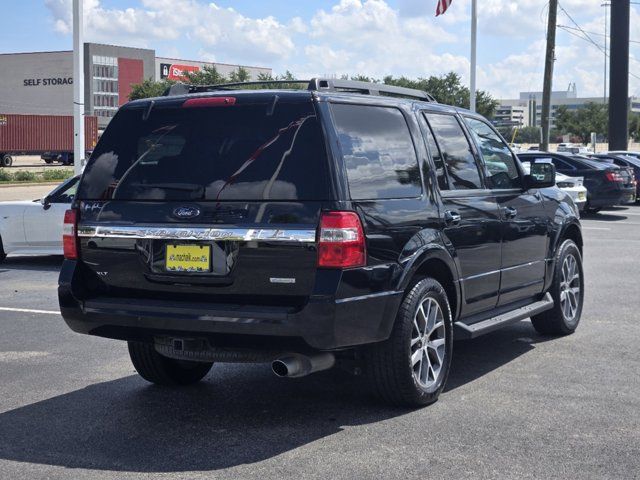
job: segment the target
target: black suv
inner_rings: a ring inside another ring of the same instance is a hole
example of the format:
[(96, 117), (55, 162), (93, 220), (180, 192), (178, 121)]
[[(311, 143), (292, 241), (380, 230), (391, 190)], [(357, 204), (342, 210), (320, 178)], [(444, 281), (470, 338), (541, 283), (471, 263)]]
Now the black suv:
[(176, 85), (163, 97), (130, 102), (121, 108), (106, 130), (84, 171), (72, 209), (65, 214), (65, 260), (59, 278), (59, 301), (64, 320), (77, 332), (128, 341), (131, 360), (142, 377), (157, 384), (184, 385), (202, 380), (214, 362), (270, 362), (277, 376), (297, 377), (338, 365), (368, 376), (379, 395), (393, 404), (422, 405), (435, 401), (447, 380), (454, 338), (472, 338), (529, 317), (537, 331), (547, 334), (570, 334), (577, 328), (583, 304), (582, 236), (577, 210), (571, 199), (555, 186), (554, 165), (534, 162), (528, 176), (503, 139), (484, 118), (468, 111), (438, 104), (425, 92), (369, 83), (315, 79), (305, 89), (252, 90), (234, 85), (207, 87)]

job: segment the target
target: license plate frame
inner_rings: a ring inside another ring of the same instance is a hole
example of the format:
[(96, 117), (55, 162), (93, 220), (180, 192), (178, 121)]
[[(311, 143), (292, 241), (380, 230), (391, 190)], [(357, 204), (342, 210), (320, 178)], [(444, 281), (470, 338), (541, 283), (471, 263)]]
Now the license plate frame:
[(211, 273), (212, 269), (212, 250), (211, 245), (203, 244), (169, 243), (165, 245), (165, 256), (164, 263), (165, 271), (169, 273)]

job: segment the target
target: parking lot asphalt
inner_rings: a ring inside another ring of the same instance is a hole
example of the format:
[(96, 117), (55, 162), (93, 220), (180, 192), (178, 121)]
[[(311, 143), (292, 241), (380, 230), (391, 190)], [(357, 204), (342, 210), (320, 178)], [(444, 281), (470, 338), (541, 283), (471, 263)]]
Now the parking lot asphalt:
[(416, 410), (390, 409), (369, 396), (362, 380), (334, 370), (295, 380), (274, 378), (267, 365), (216, 365), (202, 384), (184, 389), (167, 389), (148, 385), (133, 372), (124, 343), (71, 333), (57, 312), (56, 284), (60, 258), (9, 258), (0, 270), (0, 479), (240, 478), (245, 479), (316, 478), (530, 478), (621, 479), (640, 478), (640, 297), (637, 285), (640, 245), (640, 207), (614, 209), (584, 218), (586, 298), (581, 325), (573, 336), (558, 338), (538, 336), (528, 320), (470, 342), (455, 342), (452, 369), (447, 388), (436, 405)]

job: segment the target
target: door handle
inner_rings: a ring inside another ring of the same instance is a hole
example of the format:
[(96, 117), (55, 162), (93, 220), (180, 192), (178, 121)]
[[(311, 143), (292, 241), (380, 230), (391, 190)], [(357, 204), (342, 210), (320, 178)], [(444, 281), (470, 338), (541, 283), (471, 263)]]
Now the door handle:
[(509, 219), (515, 218), (517, 215), (517, 209), (516, 209), (512, 207), (505, 207), (504, 209), (505, 217)]
[(444, 212), (444, 220), (446, 225), (449, 226), (453, 226), (458, 225), (461, 221), (461, 215), (456, 211), (452, 211), (448, 210)]

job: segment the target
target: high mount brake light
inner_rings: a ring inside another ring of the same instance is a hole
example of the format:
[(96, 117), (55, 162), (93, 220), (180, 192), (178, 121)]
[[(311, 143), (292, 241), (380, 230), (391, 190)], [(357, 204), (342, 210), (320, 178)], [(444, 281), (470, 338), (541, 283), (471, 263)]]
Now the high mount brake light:
[(361, 221), (356, 212), (342, 211), (322, 212), (320, 220), (320, 228), (318, 242), (318, 267), (327, 268), (344, 268), (357, 267), (366, 265), (366, 253), (364, 233)]
[(65, 259), (76, 260), (78, 257), (78, 241), (77, 232), (78, 214), (77, 210), (71, 209), (66, 211), (64, 216), (63, 231), (63, 251)]
[(214, 107), (220, 107), (231, 106), (235, 105), (236, 99), (235, 97), (206, 97), (202, 98), (194, 98), (188, 99), (182, 104), (182, 108), (191, 108)]

